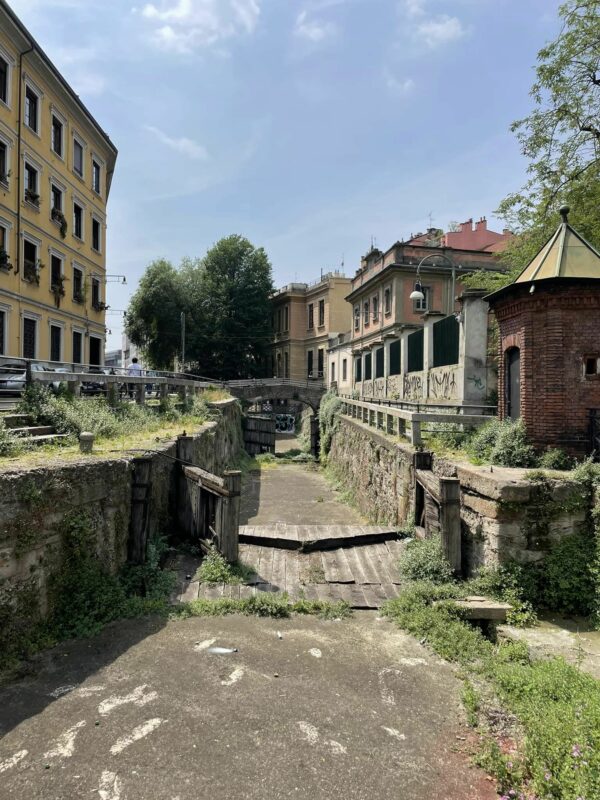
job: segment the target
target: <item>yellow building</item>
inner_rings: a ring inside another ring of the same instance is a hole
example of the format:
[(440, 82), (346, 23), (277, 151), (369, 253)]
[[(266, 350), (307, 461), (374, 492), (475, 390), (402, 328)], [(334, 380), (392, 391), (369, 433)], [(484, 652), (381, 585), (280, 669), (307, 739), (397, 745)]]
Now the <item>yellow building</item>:
[(106, 206), (117, 154), (112, 142), (6, 3), (0, 0), (0, 355), (74, 364), (102, 364), (105, 339), (105, 288)]

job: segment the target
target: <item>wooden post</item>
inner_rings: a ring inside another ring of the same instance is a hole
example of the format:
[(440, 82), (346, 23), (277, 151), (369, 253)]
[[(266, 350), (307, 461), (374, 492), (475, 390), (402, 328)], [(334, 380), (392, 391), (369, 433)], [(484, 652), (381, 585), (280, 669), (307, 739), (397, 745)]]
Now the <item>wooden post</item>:
[[(180, 527), (188, 534), (193, 534), (194, 520), (196, 510), (195, 505), (198, 499), (196, 493), (192, 490), (190, 482), (184, 473), (183, 464), (178, 464), (176, 472), (177, 478), (177, 516)], [(193, 444), (194, 440), (192, 436), (182, 435), (177, 438), (177, 458), (189, 464), (194, 464)]]
[(151, 469), (152, 463), (150, 457), (134, 458), (133, 465), (131, 509), (128, 551), (128, 558), (131, 563), (139, 565), (145, 563), (147, 542), (149, 509), (151, 482)]
[(223, 477), (228, 496), (219, 498), (217, 508), (217, 531), (219, 538), (218, 548), (227, 561), (231, 563), (236, 562), (239, 556), (239, 529), (241, 482), (241, 472), (236, 470), (224, 471)]
[(440, 490), (440, 523), (442, 543), (445, 555), (453, 570), (458, 574), (461, 570), (461, 531), (460, 508), (460, 481), (456, 478), (439, 478)]

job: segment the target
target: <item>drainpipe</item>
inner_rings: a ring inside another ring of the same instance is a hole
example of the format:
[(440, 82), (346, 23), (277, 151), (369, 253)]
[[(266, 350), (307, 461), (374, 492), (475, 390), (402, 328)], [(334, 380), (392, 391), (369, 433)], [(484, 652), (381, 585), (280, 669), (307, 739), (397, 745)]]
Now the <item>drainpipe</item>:
[[(15, 275), (19, 275), (21, 262), (21, 199), (22, 193), (21, 189), (22, 177), (22, 137), (23, 93), (22, 89), (23, 85), (22, 73), (23, 65), (23, 57), (33, 51), (34, 47), (31, 43), (28, 49), (19, 53), (19, 63), (18, 78), (19, 82), (18, 101), (17, 147), (17, 213), (16, 244)], [(18, 303), (18, 327), (17, 332), (18, 352), (22, 352), (22, 348), (21, 297), (21, 293), (17, 289)]]

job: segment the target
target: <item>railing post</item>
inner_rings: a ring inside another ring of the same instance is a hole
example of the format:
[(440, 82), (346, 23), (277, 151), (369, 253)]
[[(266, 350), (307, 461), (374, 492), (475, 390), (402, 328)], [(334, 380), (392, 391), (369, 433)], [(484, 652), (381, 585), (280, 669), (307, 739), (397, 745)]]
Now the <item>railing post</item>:
[(236, 562), (239, 556), (239, 527), (241, 484), (241, 471), (226, 471), (223, 475), (227, 496), (220, 499), (217, 512), (218, 516), (217, 527), (219, 538), (219, 550), (227, 561), (231, 563)]
[(411, 442), (413, 446), (418, 446), (422, 444), (421, 429), (421, 422), (417, 420), (412, 419), (410, 423), (411, 431)]
[(142, 405), (145, 403), (145, 383), (136, 384), (135, 392), (136, 396), (136, 403)]
[(440, 524), (442, 543), (445, 555), (453, 570), (457, 573), (461, 571), (461, 531), (460, 508), (460, 481), (456, 478), (440, 478)]
[(67, 383), (67, 391), (74, 397), (80, 397), (81, 393), (81, 382), (78, 380), (68, 380)]

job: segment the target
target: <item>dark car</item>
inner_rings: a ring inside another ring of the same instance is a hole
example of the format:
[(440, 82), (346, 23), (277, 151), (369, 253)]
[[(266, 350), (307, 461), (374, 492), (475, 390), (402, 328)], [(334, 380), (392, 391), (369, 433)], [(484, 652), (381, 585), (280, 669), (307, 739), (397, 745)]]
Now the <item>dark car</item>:
[[(81, 382), (81, 394), (90, 396), (99, 395), (107, 395), (108, 384), (100, 378), (96, 380)], [(110, 368), (95, 366), (91, 366), (87, 372), (91, 375), (116, 375), (114, 369)]]

